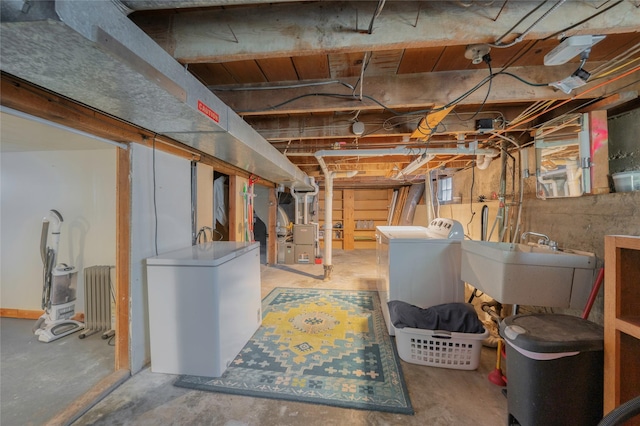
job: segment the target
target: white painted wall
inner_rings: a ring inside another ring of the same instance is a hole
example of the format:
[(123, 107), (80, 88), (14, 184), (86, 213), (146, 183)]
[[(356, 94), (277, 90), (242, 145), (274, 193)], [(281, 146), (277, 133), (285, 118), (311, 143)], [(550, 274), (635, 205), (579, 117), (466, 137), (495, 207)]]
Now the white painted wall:
[(191, 182), (190, 161), (159, 151), (155, 151), (155, 210), (154, 206), (154, 159), (153, 150), (144, 146), (132, 144), (132, 174), (131, 266), (130, 277), (130, 363), (132, 374), (138, 372), (150, 361), (148, 311), (148, 286), (146, 278), (146, 270), (145, 259), (156, 255), (156, 235), (155, 228), (157, 211), (157, 254), (163, 253), (191, 245)]
[(0, 303), (2, 308), (13, 309), (40, 310), (42, 290), (42, 262), (39, 249), (43, 217), (48, 215), (50, 209), (57, 209), (63, 216), (59, 249), (57, 261), (78, 267), (78, 291), (76, 305), (76, 312), (84, 312), (84, 283), (82, 272), (84, 267), (102, 264), (115, 265), (115, 188), (116, 162), (115, 147), (106, 149), (51, 151), (6, 152), (1, 156), (0, 231)]

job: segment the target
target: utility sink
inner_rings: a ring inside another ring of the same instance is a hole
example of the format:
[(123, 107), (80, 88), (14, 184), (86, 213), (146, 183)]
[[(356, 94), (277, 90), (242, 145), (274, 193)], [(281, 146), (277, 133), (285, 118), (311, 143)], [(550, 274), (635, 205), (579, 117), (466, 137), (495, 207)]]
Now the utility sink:
[(461, 244), (462, 252), (461, 279), (503, 304), (510, 304), (583, 309), (588, 299), (593, 282), (596, 264), (596, 256), (592, 253), (575, 250), (554, 250), (546, 246), (496, 242), (463, 240)]

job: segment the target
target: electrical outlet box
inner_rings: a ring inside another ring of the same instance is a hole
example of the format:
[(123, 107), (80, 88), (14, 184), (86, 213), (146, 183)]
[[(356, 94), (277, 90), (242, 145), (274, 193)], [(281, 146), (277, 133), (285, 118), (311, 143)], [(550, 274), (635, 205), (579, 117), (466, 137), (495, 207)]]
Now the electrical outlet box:
[(494, 130), (493, 123), (493, 119), (480, 119), (476, 120), (476, 126), (475, 126), (477, 131), (482, 132), (490, 131)]

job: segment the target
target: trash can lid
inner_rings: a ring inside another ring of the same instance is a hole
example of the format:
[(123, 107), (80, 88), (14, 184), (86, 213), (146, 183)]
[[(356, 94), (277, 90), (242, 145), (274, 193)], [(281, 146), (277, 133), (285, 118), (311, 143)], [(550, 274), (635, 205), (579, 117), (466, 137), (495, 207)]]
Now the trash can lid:
[(542, 353), (581, 352), (603, 350), (603, 327), (587, 320), (572, 315), (539, 313), (540, 314), (528, 314), (516, 315), (505, 318), (500, 324), (500, 335), (513, 345), (517, 347), (528, 351)]

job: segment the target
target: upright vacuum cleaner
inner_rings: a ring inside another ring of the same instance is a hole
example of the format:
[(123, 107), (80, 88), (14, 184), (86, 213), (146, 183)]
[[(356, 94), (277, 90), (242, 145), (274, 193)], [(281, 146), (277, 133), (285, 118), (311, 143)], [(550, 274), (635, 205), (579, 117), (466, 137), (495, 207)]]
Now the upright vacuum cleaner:
[(47, 246), (49, 231), (49, 220), (47, 216), (43, 220), (40, 249), (43, 265), (43, 278), (42, 307), (45, 311), (33, 328), (34, 333), (38, 336), (38, 341), (49, 342), (83, 329), (85, 324), (71, 319), (75, 314), (75, 306), (77, 282), (77, 273), (76, 268), (62, 263), (56, 265), (61, 226), (63, 221), (62, 215), (56, 210), (50, 210), (49, 215), (53, 222), (53, 228), (51, 233), (53, 242), (53, 248)]

